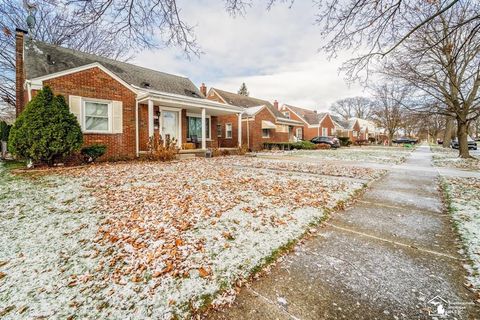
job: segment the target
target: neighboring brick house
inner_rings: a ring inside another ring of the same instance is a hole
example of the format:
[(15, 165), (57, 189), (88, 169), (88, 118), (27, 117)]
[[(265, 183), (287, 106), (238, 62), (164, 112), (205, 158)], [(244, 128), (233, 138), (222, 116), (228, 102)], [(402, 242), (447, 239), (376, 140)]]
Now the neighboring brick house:
[(295, 128), (295, 135), (298, 139), (309, 140), (317, 136), (332, 136), (336, 135), (334, 122), (329, 113), (324, 112), (320, 113), (316, 111), (297, 107), (285, 104), (283, 104), (279, 109), (284, 115), (284, 116), (294, 120), (300, 121), (302, 125)]
[[(55, 93), (64, 95), (72, 113), (76, 115), (84, 134), (84, 145), (98, 143), (107, 145), (106, 159), (133, 158), (148, 150), (149, 137), (158, 136), (175, 138), (179, 149), (186, 147), (185, 143), (196, 142), (195, 147), (203, 151), (210, 145), (216, 145), (216, 125), (219, 116), (239, 115), (243, 108), (207, 100), (193, 83), (187, 78), (164, 73), (130, 64), (37, 41), (25, 39), (25, 31), (16, 29), (16, 112), (18, 116), (37, 91), (47, 84)], [(241, 144), (241, 135), (238, 135), (237, 144)]]
[(340, 117), (335, 116), (331, 116), (332, 119), (335, 125), (336, 136), (341, 137), (349, 137), (352, 144), (358, 140), (364, 140), (364, 135), (362, 136), (360, 124), (358, 118), (352, 118), (348, 120), (341, 119)]
[[(214, 88), (211, 88), (206, 95), (208, 99), (226, 104), (245, 108), (242, 117), (242, 128), (238, 131), (238, 116), (232, 115), (218, 117), (217, 132), (217, 136), (220, 147), (230, 147), (235, 145), (236, 135), (240, 130), (242, 133), (242, 141), (250, 150), (257, 151), (263, 149), (264, 142), (292, 142), (294, 139), (294, 128), (302, 125), (300, 121), (293, 120), (286, 117), (278, 111), (278, 103), (275, 107), (269, 101), (241, 95)], [(200, 90), (206, 93), (206, 88), (203, 84)]]

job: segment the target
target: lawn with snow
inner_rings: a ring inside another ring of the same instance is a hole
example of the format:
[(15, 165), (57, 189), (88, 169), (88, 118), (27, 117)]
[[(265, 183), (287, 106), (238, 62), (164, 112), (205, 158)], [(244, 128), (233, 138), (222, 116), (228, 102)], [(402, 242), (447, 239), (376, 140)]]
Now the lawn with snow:
[(405, 161), (413, 149), (408, 149), (401, 147), (366, 146), (361, 147), (342, 147), (337, 149), (321, 150), (296, 150), (279, 153), (275, 153), (275, 156), (284, 155), (317, 160), (336, 161), (366, 162), (386, 164), (387, 163), (399, 164)]
[(474, 157), (469, 159), (460, 158), (458, 155), (458, 150), (453, 149), (449, 148), (443, 148), (439, 146), (430, 146), (433, 153), (433, 165), (440, 167), (446, 167), (462, 169), (473, 170), (480, 170), (480, 159)]
[(151, 317), (156, 319), (185, 318), (194, 310), (233, 298), (236, 281), (246, 278), (267, 262), (281, 249), (300, 237), (313, 224), (324, 218), (329, 211), (348, 200), (368, 181), (381, 175), (378, 171), (350, 167), (336, 170), (335, 174), (345, 177), (328, 176), (318, 167), (308, 166), (301, 171), (298, 164), (238, 157), (212, 158), (169, 163), (137, 162), (97, 165), (38, 176), (13, 176), (0, 166), (0, 244), (2, 248), (0, 255), (0, 314), (6, 318), (65, 317), (122, 319)]
[(476, 178), (443, 178), (443, 181), (450, 205), (451, 212), (459, 233), (464, 244), (465, 249), (471, 263), (466, 266), (470, 275), (469, 282), (478, 290), (480, 290), (480, 179)]

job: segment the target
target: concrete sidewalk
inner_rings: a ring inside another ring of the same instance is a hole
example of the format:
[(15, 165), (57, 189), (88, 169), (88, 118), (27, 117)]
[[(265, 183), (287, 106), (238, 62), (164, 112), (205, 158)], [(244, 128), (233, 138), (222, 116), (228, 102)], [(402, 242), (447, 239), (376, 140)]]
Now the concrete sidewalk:
[[(209, 314), (210, 319), (434, 319), (429, 313), (429, 307), (434, 310), (442, 303), (450, 315), (442, 319), (480, 319), (480, 310), (473, 302), (473, 295), (463, 286), (465, 273), (462, 258), (458, 253), (460, 246), (448, 215), (443, 212), (441, 197), (437, 189), (437, 171), (431, 167), (431, 152), (427, 146), (420, 146), (405, 164), (397, 166), (380, 181), (376, 182), (353, 207), (333, 215), (330, 220), (321, 227), (317, 235), (296, 248), (294, 252), (287, 255), (273, 268), (271, 274), (251, 284), (250, 288), (243, 288), (232, 307)], [(446, 301), (456, 304), (448, 307)]]

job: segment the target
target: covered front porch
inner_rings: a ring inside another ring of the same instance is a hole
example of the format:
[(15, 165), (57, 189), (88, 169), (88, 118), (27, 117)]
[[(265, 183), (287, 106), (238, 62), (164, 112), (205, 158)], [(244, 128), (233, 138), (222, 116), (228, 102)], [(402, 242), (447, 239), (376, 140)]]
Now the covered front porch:
[[(159, 92), (149, 92), (138, 96), (135, 113), (136, 117), (136, 142), (137, 158), (140, 154), (148, 152), (149, 142), (152, 137), (157, 138), (161, 137), (163, 141), (173, 139), (181, 153), (190, 152), (201, 154), (205, 152), (208, 148), (214, 148), (218, 147), (217, 130), (221, 130), (218, 126), (217, 120), (218, 116), (237, 114), (240, 124), (241, 118), (242, 108), (228, 105), (200, 98), (189, 97)], [(238, 146), (241, 146), (242, 142), (241, 126), (238, 126)]]

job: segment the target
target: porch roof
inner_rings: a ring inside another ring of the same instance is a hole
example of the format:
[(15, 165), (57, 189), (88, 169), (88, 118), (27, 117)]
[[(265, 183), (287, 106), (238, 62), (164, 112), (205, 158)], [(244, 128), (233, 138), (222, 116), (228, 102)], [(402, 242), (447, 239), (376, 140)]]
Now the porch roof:
[(137, 98), (137, 103), (147, 103), (150, 99), (156, 105), (181, 108), (191, 112), (199, 112), (203, 108), (207, 111), (209, 115), (218, 116), (232, 114), (241, 114), (245, 109), (237, 106), (229, 105), (206, 99), (190, 97), (153, 90), (145, 90), (142, 87), (137, 89), (143, 89), (138, 95)]

